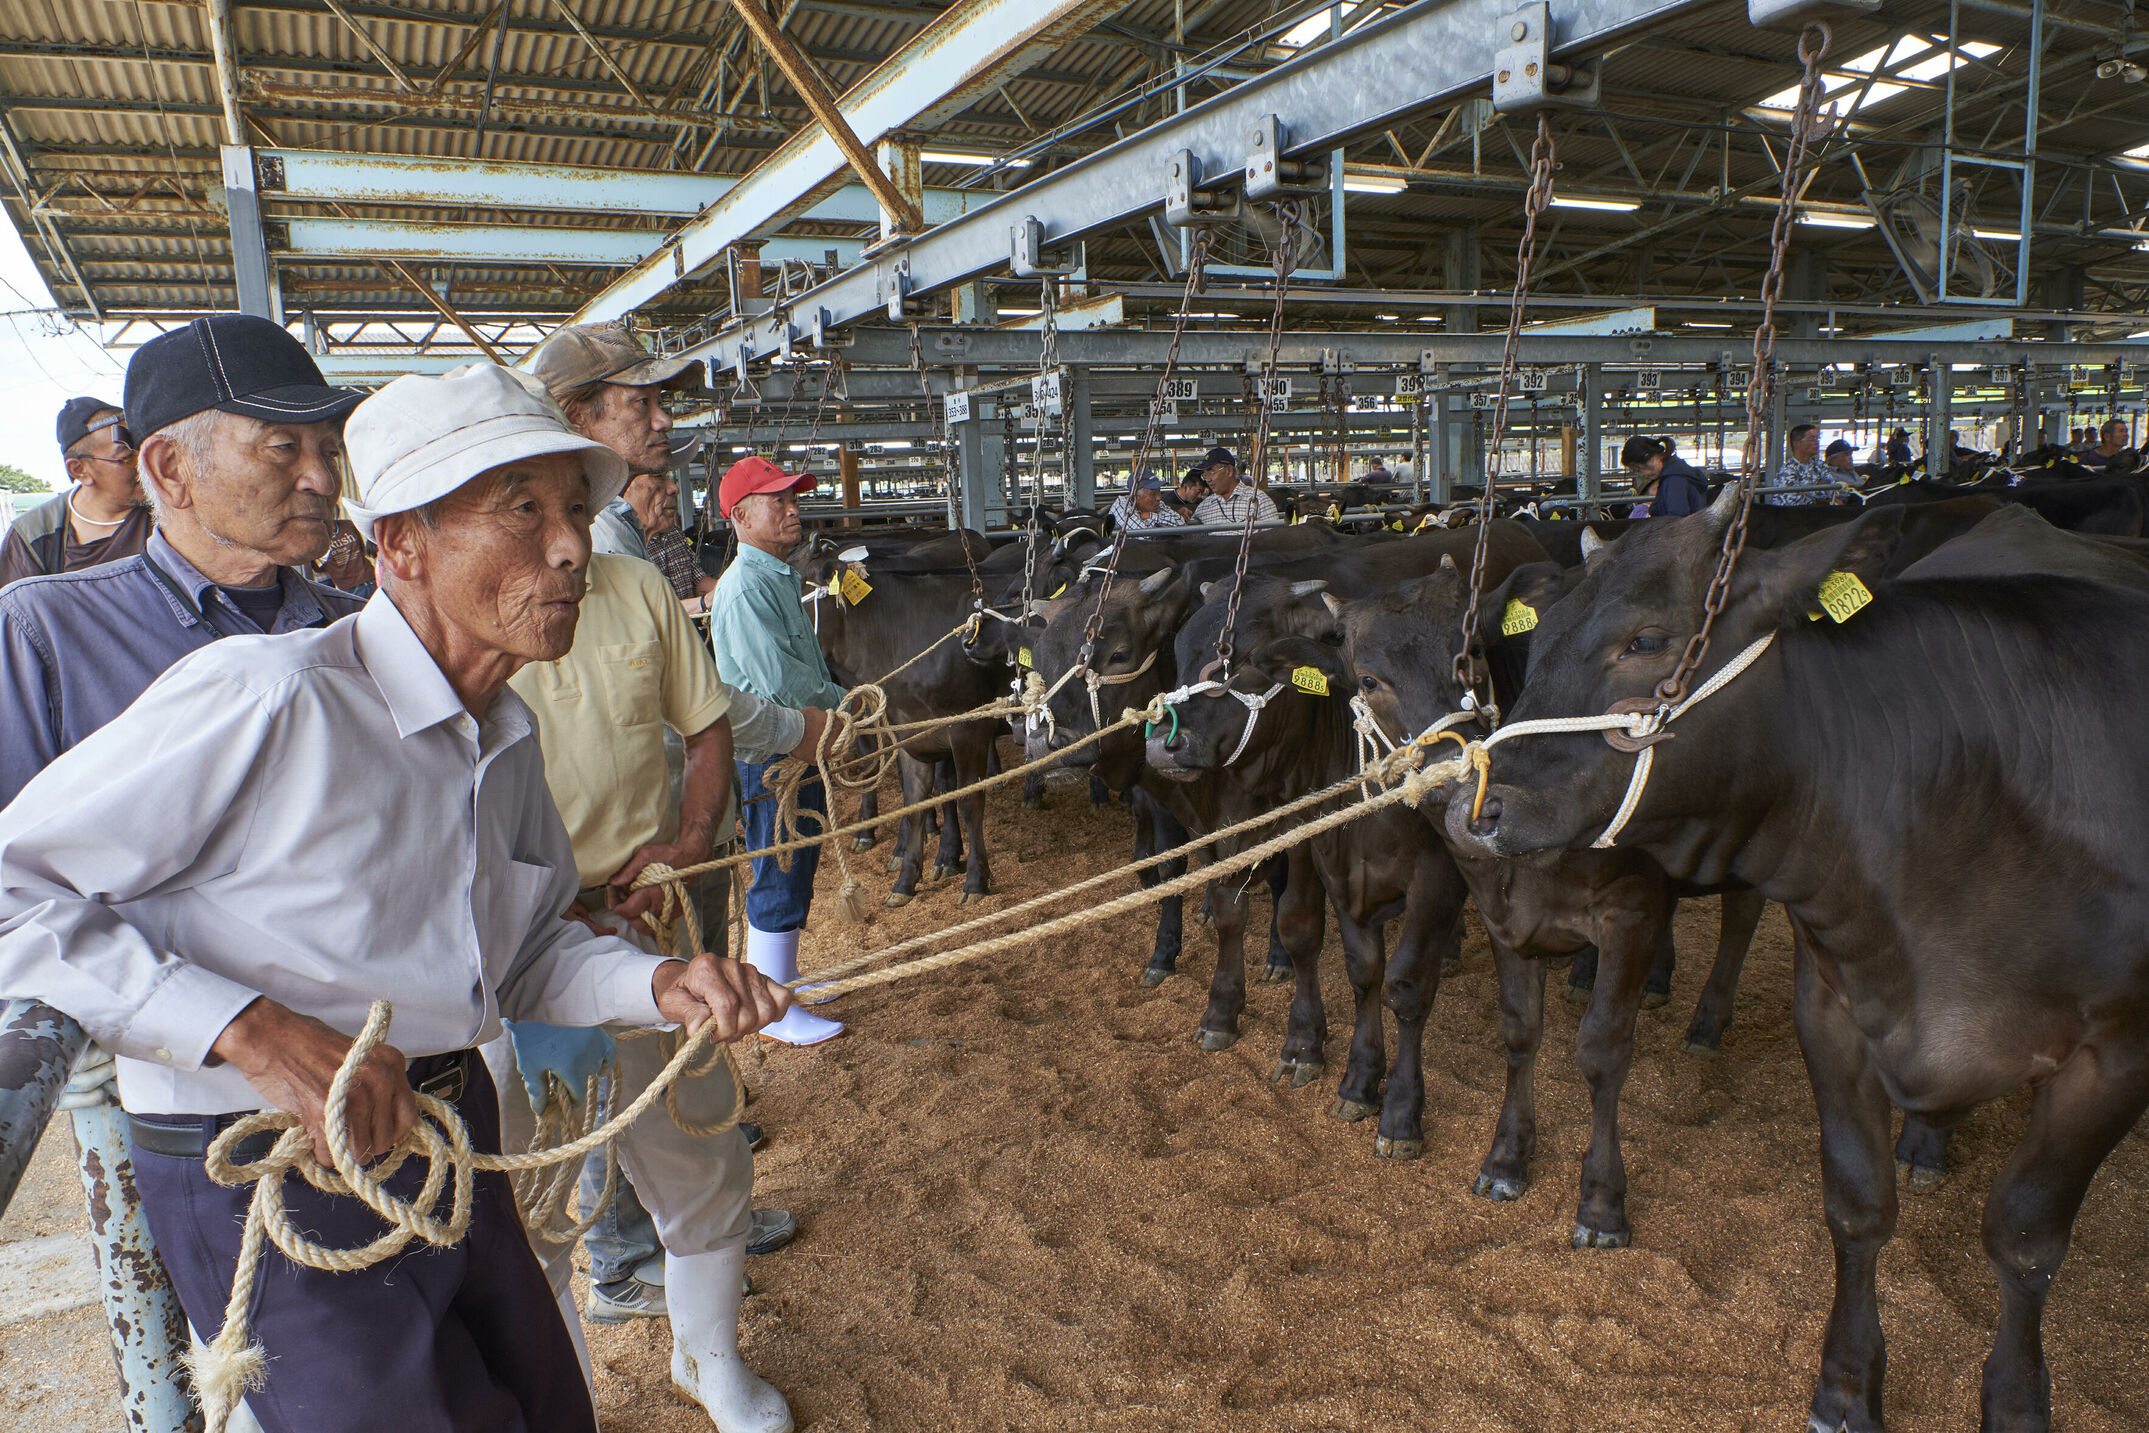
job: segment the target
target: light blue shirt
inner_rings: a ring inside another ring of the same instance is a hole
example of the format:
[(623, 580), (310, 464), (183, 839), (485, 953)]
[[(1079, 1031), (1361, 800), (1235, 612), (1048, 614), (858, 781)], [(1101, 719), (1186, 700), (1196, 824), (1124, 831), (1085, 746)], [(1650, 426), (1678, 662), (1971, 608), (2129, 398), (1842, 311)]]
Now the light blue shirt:
[[(710, 596), (709, 634), (719, 673), (727, 685), (785, 707), (833, 709), (846, 693), (833, 679), (803, 603), (803, 580), (789, 564), (753, 546), (741, 544), (737, 556)], [(741, 743), (739, 758), (748, 762), (766, 759), (767, 754), (748, 752)]]
[(592, 520), (591, 535), (593, 552), (632, 556), (651, 562), (644, 531), (637, 514), (623, 497), (616, 497)]

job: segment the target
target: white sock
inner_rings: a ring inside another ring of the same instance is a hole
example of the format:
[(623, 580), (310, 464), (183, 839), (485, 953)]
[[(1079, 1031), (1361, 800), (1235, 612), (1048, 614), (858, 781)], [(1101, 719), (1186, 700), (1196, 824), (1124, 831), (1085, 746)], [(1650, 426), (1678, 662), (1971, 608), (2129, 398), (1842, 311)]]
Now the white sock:
[[(784, 985), (797, 978), (797, 954), (799, 931), (767, 932), (748, 924), (745, 955), (748, 963), (772, 980)], [(844, 1028), (841, 1023), (827, 1019), (799, 1006), (794, 1006), (777, 1022), (761, 1032), (776, 1040), (796, 1046), (817, 1044), (840, 1034)]]
[(666, 1290), (673, 1335), (672, 1377), (675, 1384), (704, 1408), (720, 1433), (791, 1433), (794, 1425), (789, 1405), (780, 1392), (749, 1369), (738, 1350), (738, 1322), (743, 1293), (745, 1252), (742, 1245), (714, 1253), (692, 1256), (666, 1255)]

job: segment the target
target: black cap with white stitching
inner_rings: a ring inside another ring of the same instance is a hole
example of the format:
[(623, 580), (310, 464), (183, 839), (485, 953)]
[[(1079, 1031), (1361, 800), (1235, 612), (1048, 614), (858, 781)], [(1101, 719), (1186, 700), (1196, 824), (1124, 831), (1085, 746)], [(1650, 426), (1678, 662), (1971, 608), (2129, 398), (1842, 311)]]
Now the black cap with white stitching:
[(135, 441), (200, 412), (218, 409), (273, 423), (311, 423), (345, 416), (366, 396), (359, 391), (329, 385), (304, 345), (281, 327), (264, 318), (239, 313), (208, 316), (154, 338), (136, 350), (128, 367), (125, 384), (125, 422)]

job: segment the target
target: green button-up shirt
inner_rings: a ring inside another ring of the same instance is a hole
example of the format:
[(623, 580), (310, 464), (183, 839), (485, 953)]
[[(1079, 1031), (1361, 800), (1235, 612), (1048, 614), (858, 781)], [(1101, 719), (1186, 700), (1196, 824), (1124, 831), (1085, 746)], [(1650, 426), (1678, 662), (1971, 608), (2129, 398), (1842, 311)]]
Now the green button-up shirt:
[[(846, 693), (832, 678), (803, 602), (803, 582), (792, 566), (762, 550), (742, 543), (735, 559), (711, 594), (709, 632), (719, 672), (726, 684), (786, 707), (832, 709)], [(742, 759), (754, 759), (742, 751)]]

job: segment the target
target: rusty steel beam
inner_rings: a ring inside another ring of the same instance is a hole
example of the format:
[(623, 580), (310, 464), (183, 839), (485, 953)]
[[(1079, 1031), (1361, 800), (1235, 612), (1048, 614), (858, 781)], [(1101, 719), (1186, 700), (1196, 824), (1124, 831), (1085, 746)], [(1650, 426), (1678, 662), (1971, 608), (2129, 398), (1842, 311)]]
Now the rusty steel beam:
[[(859, 139), (868, 145), (904, 127), (930, 128), (1125, 7), (1130, 0), (970, 0), (939, 17), (841, 97), (839, 112)], [(582, 307), (577, 323), (620, 318), (712, 268), (731, 245), (784, 222), (839, 180), (845, 157), (832, 136), (818, 131), (794, 134), (699, 218), (682, 227), (676, 241), (622, 276)]]
[(865, 183), (903, 232), (915, 232), (921, 225), (919, 207), (882, 169), (851, 127), (818, 71), (800, 54), (759, 0), (733, 0), (734, 9), (762, 47), (773, 59), (823, 129), (839, 145), (854, 172)]

